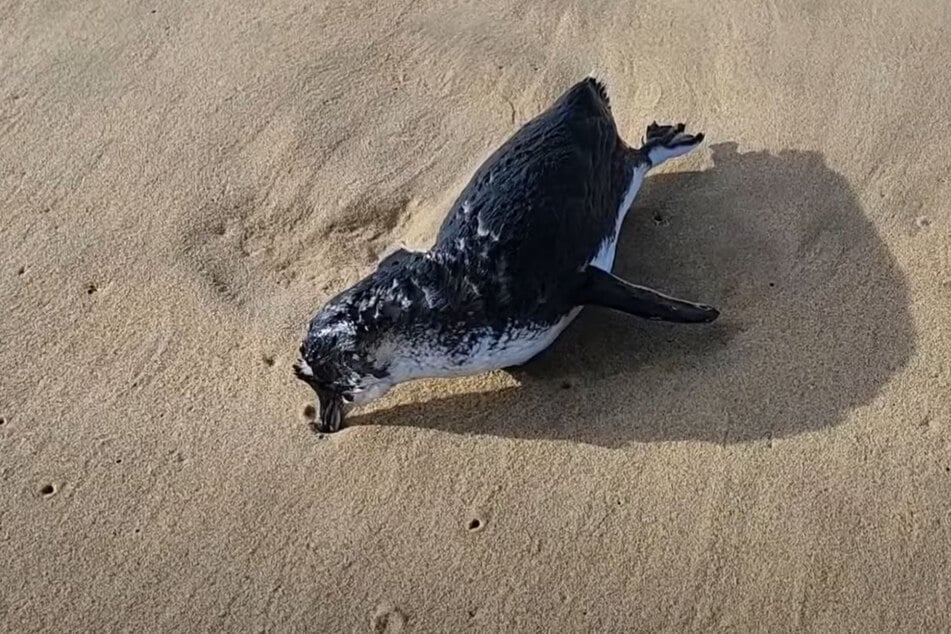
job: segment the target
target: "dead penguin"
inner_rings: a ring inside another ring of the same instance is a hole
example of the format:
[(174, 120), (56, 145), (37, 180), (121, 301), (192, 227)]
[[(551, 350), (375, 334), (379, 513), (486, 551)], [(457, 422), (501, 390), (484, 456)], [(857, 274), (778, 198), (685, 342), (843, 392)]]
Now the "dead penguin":
[(569, 89), (550, 108), (523, 126), (480, 167), (452, 207), (440, 229), (434, 246), (426, 252), (399, 251), (382, 260), (376, 271), (327, 302), (312, 319), (294, 368), (297, 377), (315, 390), (320, 404), (316, 430), (329, 433), (340, 429), (347, 404), (366, 404), (399, 383), (420, 378), (457, 376), (520, 365), (547, 348), (586, 305), (603, 306), (648, 319), (685, 323), (711, 323), (720, 313), (713, 307), (675, 298), (611, 275), (620, 227), (648, 171), (671, 158), (685, 154), (701, 143), (703, 134), (686, 134), (684, 125), (649, 125), (641, 148), (630, 148), (619, 136), (603, 83), (589, 76)]

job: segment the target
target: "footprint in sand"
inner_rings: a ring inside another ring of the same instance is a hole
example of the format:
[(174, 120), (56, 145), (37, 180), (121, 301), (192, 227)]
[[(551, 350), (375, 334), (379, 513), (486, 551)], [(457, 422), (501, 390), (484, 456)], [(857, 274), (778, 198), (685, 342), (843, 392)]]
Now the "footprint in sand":
[(327, 285), (334, 288), (338, 283), (335, 272), (315, 273), (329, 255), (314, 246), (338, 244), (337, 236), (346, 236), (348, 243), (365, 244), (365, 253), (348, 252), (343, 254), (349, 263), (358, 266), (369, 266), (373, 255), (400, 234), (420, 202), (402, 193), (373, 193), (362, 196), (329, 214), (315, 212), (315, 203), (305, 190), (296, 191), (294, 182), (283, 184), (291, 188), (281, 200), (262, 200), (256, 190), (217, 195), (207, 200), (183, 228), (180, 238), (180, 248), (221, 301), (241, 306), (296, 285), (309, 290)]
[(374, 614), (371, 620), (372, 631), (376, 634), (396, 634), (403, 631), (406, 620), (405, 616), (395, 607), (388, 604), (384, 604), (379, 607)]

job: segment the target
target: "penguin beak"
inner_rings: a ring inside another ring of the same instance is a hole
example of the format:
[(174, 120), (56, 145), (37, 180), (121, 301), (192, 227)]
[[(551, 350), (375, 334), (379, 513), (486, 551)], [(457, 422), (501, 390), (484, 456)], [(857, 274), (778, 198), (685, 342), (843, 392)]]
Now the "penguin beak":
[(343, 423), (344, 415), (344, 405), (341, 395), (331, 390), (320, 388), (317, 392), (320, 409), (319, 420), (317, 423), (317, 430), (322, 433), (330, 433), (338, 431)]

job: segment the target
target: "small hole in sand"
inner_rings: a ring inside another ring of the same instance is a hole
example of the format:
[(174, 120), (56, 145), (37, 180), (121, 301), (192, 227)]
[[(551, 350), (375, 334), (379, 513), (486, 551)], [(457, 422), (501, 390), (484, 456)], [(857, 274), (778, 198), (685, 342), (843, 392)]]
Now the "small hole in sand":
[(56, 490), (54, 485), (50, 484), (47, 484), (41, 487), (40, 492), (44, 496), (49, 496), (55, 493)]
[(925, 217), (920, 217), (915, 220), (917, 226), (920, 228), (926, 228), (930, 226), (931, 222), (929, 218)]
[(122, 463), (122, 459), (121, 458), (117, 458), (115, 461), (116, 464), (120, 464)]
[(405, 626), (406, 617), (396, 607), (389, 605), (383, 605), (378, 608), (372, 618), (370, 624), (373, 632), (380, 634), (402, 632)]
[(572, 385), (570, 382), (566, 381), (562, 382), (560, 386), (562, 390), (566, 390), (571, 389)]
[(479, 530), (483, 526), (480, 520), (476, 518), (471, 520), (468, 524), (468, 530), (475, 531)]
[(25, 274), (25, 267), (22, 266), (18, 268), (17, 273), (18, 276), (21, 276)]
[(89, 283), (86, 287), (86, 292), (88, 295), (92, 295), (98, 291), (98, 287), (93, 283)]
[(769, 282), (769, 287), (775, 287), (775, 283), (773, 282)]
[(316, 419), (316, 411), (313, 405), (306, 405), (303, 409), (303, 416), (307, 419), (312, 421)]
[(658, 213), (653, 215), (653, 220), (656, 225), (662, 225), (666, 224), (666, 220), (665, 219), (661, 214)]
[(4, 425), (6, 422), (6, 418), (4, 417), (0, 417), (0, 425)]
[(262, 359), (265, 365), (269, 367), (273, 367), (275, 364), (275, 359), (273, 356), (269, 355), (263, 355)]

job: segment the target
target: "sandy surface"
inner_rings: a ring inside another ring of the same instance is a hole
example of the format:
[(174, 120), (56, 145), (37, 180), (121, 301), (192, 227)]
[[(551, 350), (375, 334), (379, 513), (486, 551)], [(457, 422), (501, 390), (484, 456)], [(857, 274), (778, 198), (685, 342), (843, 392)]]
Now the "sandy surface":
[[(945, 2), (647, 3), (559, 0), (543, 3), (298, 2), (27, 2), (0, 0), (0, 622), (4, 631), (303, 631), (339, 632), (786, 631), (924, 632), (951, 629), (951, 17)], [(300, 337), (315, 307), (371, 269), (379, 255), (399, 242), (427, 247), (451, 200), (490, 151), (566, 87), (593, 69), (608, 80), (620, 129), (634, 143), (650, 120), (684, 120), (709, 135), (703, 148), (651, 177), (624, 229), (617, 268), (626, 277), (721, 306), (722, 320), (708, 329), (655, 325), (591, 309), (528, 372), (406, 385), (351, 420), (353, 428), (319, 441), (301, 416), (313, 394), (290, 373)]]

